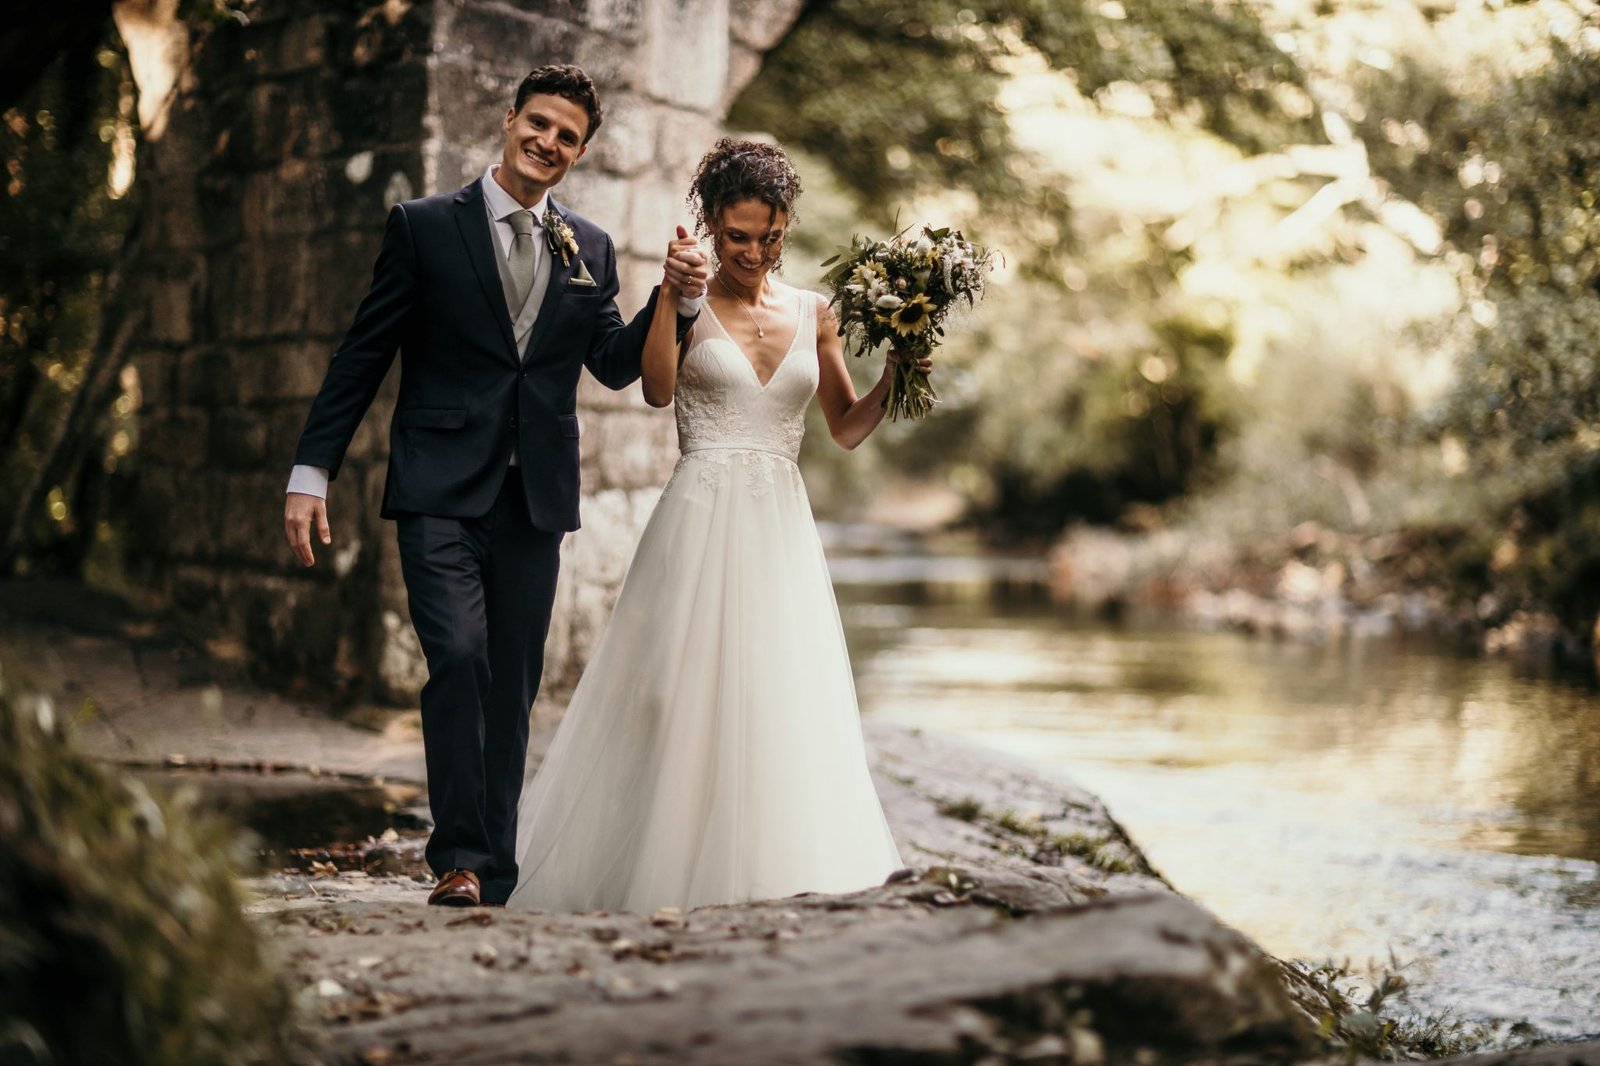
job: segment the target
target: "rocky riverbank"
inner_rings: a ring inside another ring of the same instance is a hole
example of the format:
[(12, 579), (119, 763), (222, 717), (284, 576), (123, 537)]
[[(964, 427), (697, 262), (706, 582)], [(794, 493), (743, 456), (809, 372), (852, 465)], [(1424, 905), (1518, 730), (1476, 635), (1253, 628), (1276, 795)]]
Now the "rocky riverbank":
[[(556, 1061), (582, 1063), (1108, 1063), (1305, 1061), (1396, 1046), (1399, 1036), (1172, 891), (1094, 795), (1017, 763), (921, 733), (867, 722), (876, 781), (908, 867), (882, 886), (843, 896), (816, 896), (644, 915), (440, 910), (426, 907), (418, 835), (391, 832), (353, 843), (328, 860), (252, 878), (248, 913), (292, 978), (324, 1062), (352, 1063)], [(79, 745), (110, 761), (216, 776), (210, 768), (246, 768), (265, 777), (314, 766), (318, 775), (416, 783), (422, 773), (415, 714), (357, 707), (339, 721), (316, 708), (257, 690), (174, 649), (109, 629), (43, 628), (0, 626), (6, 645), (63, 668), (56, 705), (79, 713)], [(1600, 1063), (1600, 1046), (1538, 1051), (1550, 1061)], [(534, 747), (547, 745), (554, 710), (544, 708)]]
[(1130, 607), (1152, 609), (1201, 625), (1272, 636), (1319, 640), (1410, 632), (1429, 632), (1488, 654), (1580, 664), (1600, 661), (1600, 627), (1582, 633), (1564, 624), (1550, 608), (1511, 593), (1474, 592), (1460, 581), (1462, 547), (1441, 533), (1367, 535), (1344, 533), (1307, 522), (1276, 536), (1265, 533), (1250, 543), (1231, 543), (1178, 527), (1131, 533), (1085, 528), (1070, 531), (1057, 542), (1048, 556), (1052, 598), (1092, 611), (1113, 613)]

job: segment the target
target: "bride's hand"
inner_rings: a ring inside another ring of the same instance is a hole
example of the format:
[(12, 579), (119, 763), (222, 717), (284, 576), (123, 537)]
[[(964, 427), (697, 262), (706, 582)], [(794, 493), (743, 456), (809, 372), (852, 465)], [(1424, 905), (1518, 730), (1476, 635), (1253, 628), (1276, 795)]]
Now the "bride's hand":
[(931, 372), (933, 361), (930, 356), (917, 357), (910, 353), (899, 349), (891, 348), (886, 358), (886, 369), (892, 369), (904, 362), (913, 362), (916, 369), (925, 374)]
[(695, 298), (705, 294), (709, 277), (705, 256), (699, 249), (697, 242), (681, 224), (676, 230), (677, 235), (669, 244), (664, 265), (664, 283), (673, 287), (683, 296)]

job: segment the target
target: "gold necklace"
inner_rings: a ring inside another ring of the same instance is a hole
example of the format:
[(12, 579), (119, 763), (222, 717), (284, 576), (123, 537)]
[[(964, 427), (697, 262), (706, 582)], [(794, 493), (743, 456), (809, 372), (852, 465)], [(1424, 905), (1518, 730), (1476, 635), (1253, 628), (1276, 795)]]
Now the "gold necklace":
[(751, 306), (746, 304), (723, 280), (719, 274), (714, 275), (717, 281), (745, 312), (757, 330), (758, 339), (764, 339), (764, 331), (751, 310)]

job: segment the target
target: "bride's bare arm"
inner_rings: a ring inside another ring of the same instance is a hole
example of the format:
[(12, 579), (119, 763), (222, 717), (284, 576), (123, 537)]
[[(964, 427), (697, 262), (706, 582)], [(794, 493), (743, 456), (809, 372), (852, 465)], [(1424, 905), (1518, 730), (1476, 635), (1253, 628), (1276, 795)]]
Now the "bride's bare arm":
[[(820, 370), (818, 398), (832, 437), (844, 449), (853, 450), (875, 430), (885, 415), (884, 400), (889, 388), (891, 372), (900, 359), (911, 358), (898, 352), (889, 353), (879, 379), (866, 394), (858, 398), (847, 368), (837, 319), (832, 307), (819, 299), (817, 322), (817, 346)], [(931, 359), (921, 359), (918, 363), (924, 371), (932, 368)]]
[[(684, 291), (677, 281), (672, 266), (675, 255), (680, 257), (697, 244), (680, 225), (677, 230), (678, 237), (668, 244), (668, 266), (646, 338), (641, 360), (642, 391), (646, 402), (653, 407), (665, 407), (673, 401), (678, 369), (692, 332), (684, 337), (681, 346), (677, 338), (677, 306)], [(703, 280), (697, 292), (691, 294), (696, 296), (704, 294)], [(695, 266), (698, 272), (703, 263), (697, 259)]]
[(677, 307), (680, 291), (668, 281), (662, 285), (644, 345), (641, 362), (643, 396), (650, 406), (660, 408), (669, 405), (673, 401), (680, 358), (680, 350), (677, 338)]

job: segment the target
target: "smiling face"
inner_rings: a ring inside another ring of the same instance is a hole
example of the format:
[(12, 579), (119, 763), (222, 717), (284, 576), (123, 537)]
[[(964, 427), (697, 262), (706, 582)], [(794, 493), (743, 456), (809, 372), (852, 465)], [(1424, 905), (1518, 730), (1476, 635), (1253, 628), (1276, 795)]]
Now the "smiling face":
[(589, 123), (588, 113), (583, 106), (562, 96), (537, 93), (528, 97), (519, 109), (509, 109), (502, 123), (506, 138), (498, 177), (502, 186), (525, 206), (532, 206), (548, 190), (560, 182), (574, 163), (585, 153)]
[(786, 212), (759, 199), (748, 198), (725, 207), (711, 226), (715, 252), (722, 272), (740, 284), (754, 287), (778, 263), (787, 229), (788, 216)]

